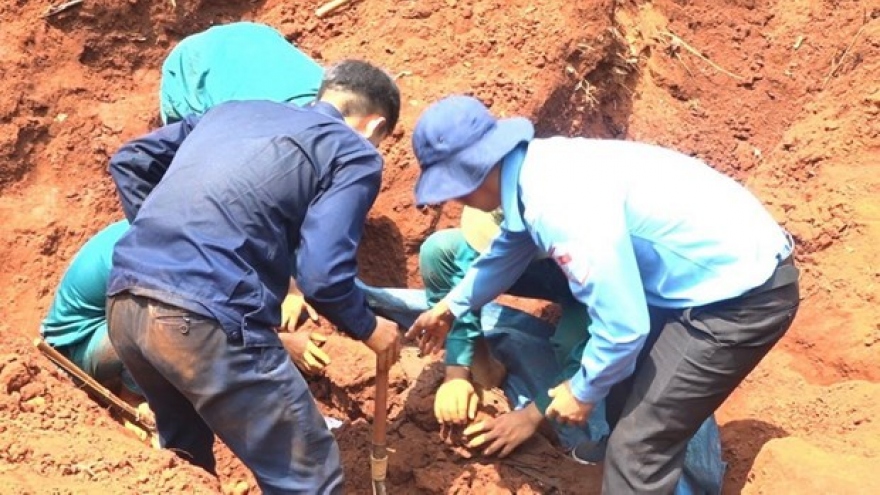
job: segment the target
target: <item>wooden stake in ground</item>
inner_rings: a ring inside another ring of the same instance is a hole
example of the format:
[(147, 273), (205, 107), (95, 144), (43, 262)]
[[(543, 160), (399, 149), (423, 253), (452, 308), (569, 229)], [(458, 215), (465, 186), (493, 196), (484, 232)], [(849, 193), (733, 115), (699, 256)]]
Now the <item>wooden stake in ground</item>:
[(82, 4), (84, 0), (70, 0), (70, 1), (54, 6), (49, 7), (43, 17), (47, 18), (58, 14), (68, 10), (72, 8)]
[(837, 60), (832, 60), (830, 71), (824, 80), (822, 86), (822, 90), (834, 76), (837, 71), (841, 66), (852, 48), (868, 23), (870, 19), (866, 11), (864, 18), (864, 21), (853, 37), (851, 41)]
[(327, 16), (335, 12), (345, 6), (349, 5), (354, 0), (331, 0), (318, 8), (315, 13), (318, 18), (322, 18)]
[(373, 430), (371, 448), (371, 471), (373, 495), (386, 495), (385, 481), (387, 473), (387, 464), (388, 460), (386, 440), (387, 416), (387, 397), (389, 377), (389, 370), (384, 368), (377, 357), (377, 365), (375, 389)]
[(125, 419), (152, 435), (156, 433), (156, 428), (151, 418), (145, 417), (130, 405), (111, 392), (56, 350), (40, 338), (36, 338), (34, 344), (48, 359), (68, 373), (77, 383), (84, 387), (87, 393), (99, 402), (111, 408), (118, 413)]
[[(686, 42), (680, 37), (668, 30), (658, 32), (660, 35), (667, 38), (667, 42), (671, 45), (683, 48), (697, 58), (703, 61), (718, 71), (734, 79), (741, 81), (745, 80), (744, 77), (733, 73), (725, 69), (705, 56), (698, 50)], [(681, 58), (676, 55), (676, 56), (689, 73), (691, 72), (681, 59)]]

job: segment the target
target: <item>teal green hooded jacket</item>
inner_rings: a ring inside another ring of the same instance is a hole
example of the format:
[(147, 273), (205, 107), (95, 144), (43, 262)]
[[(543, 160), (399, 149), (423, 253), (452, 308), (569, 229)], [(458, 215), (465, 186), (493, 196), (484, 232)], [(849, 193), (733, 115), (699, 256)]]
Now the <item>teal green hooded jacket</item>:
[(108, 281), (112, 265), (113, 247), (128, 229), (129, 223), (124, 220), (109, 225), (87, 241), (77, 253), (67, 269), (56, 291), (54, 299), (46, 317), (42, 322), (41, 332), (47, 343), (55, 347), (64, 347), (78, 344), (92, 337), (95, 333), (103, 330), (107, 323), (106, 305)]
[(291, 102), (301, 106), (312, 101), (317, 95), (323, 76), (323, 68), (285, 39), (281, 33), (266, 25), (248, 22), (237, 22), (213, 27), (185, 38), (173, 48), (163, 64), (160, 89), (160, 114), (164, 124), (178, 121), (191, 114), (202, 114), (214, 106), (228, 101), (241, 100), (267, 100), (279, 102)]

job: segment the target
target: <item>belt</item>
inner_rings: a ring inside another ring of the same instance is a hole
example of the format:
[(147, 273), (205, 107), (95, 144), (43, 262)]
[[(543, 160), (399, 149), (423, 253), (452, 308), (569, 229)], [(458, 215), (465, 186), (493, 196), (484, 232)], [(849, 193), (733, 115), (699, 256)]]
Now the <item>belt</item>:
[(797, 282), (799, 278), (799, 269), (794, 265), (793, 254), (779, 262), (775, 270), (768, 280), (759, 286), (752, 289), (742, 295), (745, 296), (758, 294), (769, 291), (792, 284)]

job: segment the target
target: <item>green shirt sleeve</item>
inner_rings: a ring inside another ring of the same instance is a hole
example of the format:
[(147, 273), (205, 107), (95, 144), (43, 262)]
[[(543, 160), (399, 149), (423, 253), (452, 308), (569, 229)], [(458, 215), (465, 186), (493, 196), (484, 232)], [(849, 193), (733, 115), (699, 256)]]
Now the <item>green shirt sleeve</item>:
[(42, 323), (41, 332), (46, 341), (52, 346), (59, 347), (75, 344), (87, 338), (106, 321), (106, 306), (107, 286), (112, 265), (113, 247), (128, 229), (129, 223), (123, 220), (110, 225), (88, 240), (77, 253), (63, 276), (47, 315)]

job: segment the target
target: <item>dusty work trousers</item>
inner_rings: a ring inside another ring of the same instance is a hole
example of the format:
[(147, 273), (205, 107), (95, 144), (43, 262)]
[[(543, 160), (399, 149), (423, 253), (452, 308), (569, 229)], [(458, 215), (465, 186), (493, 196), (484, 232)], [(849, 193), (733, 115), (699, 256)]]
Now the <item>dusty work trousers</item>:
[(715, 411), (785, 333), (795, 316), (800, 301), (797, 281), (777, 288), (700, 307), (677, 310), (651, 308), (651, 333), (632, 377), (612, 388), (606, 403), (608, 419), (612, 430), (607, 447), (602, 493), (607, 495), (630, 494), (672, 494), (681, 474), (687, 443), (705, 420)]
[(216, 462), (212, 450), (215, 432), (253, 473), (264, 494), (341, 494), (343, 479), (338, 447), (316, 406), (305, 381), (282, 347), (249, 348), (231, 343), (217, 321), (147, 298), (124, 293), (110, 298), (108, 306), (110, 338), (120, 357), (144, 393), (155, 415), (161, 444), (212, 473)]

